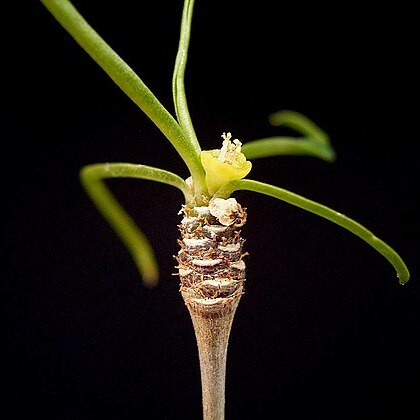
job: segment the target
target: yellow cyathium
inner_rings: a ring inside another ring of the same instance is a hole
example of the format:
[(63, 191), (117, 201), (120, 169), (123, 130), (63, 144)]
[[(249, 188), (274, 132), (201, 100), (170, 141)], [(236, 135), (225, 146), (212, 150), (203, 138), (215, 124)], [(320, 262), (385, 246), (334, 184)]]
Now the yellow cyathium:
[(201, 152), (200, 158), (206, 174), (206, 181), (208, 190), (210, 195), (214, 195), (217, 190), (231, 181), (242, 179), (250, 172), (252, 165), (250, 161), (247, 161), (245, 156), (241, 151), (242, 143), (237, 139), (231, 140), (232, 134), (230, 132), (222, 134), (223, 141), (221, 149), (217, 149)]

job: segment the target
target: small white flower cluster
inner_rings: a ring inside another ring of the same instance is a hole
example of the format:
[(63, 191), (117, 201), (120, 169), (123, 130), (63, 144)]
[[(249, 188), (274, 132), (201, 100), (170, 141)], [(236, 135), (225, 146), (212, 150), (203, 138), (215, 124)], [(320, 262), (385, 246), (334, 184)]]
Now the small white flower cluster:
[(230, 132), (226, 134), (225, 132), (220, 136), (224, 139), (218, 156), (218, 160), (223, 163), (228, 163), (232, 164), (236, 162), (238, 156), (241, 152), (241, 148), (242, 144), (238, 139), (231, 140), (232, 136)]

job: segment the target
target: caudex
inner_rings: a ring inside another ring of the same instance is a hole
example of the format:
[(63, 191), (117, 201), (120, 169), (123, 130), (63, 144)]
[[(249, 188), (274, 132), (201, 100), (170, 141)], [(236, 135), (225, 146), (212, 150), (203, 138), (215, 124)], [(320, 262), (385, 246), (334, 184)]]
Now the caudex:
[(76, 41), (151, 120), (172, 144), (188, 168), (191, 177), (185, 180), (171, 172), (141, 164), (123, 163), (100, 163), (87, 166), (81, 169), (81, 182), (94, 204), (124, 243), (134, 259), (145, 285), (154, 286), (158, 279), (158, 268), (153, 251), (147, 239), (106, 186), (105, 180), (111, 178), (136, 178), (168, 184), (179, 189), (185, 197), (181, 207), (179, 251), (176, 257), (181, 293), (193, 321), (199, 353), (202, 385), (203, 415), (205, 420), (219, 420), (224, 418), (226, 353), (230, 331), (236, 308), (244, 291), (245, 267), (241, 227), (246, 223), (246, 211), (231, 195), (237, 190), (247, 190), (273, 197), (323, 217), (355, 234), (386, 258), (396, 271), (400, 284), (409, 281), (409, 272), (404, 262), (392, 248), (359, 223), (332, 209), (276, 186), (245, 178), (251, 171), (253, 159), (284, 154), (309, 155), (328, 161), (334, 160), (335, 154), (327, 134), (306, 117), (294, 111), (279, 111), (269, 118), (274, 126), (286, 126), (297, 132), (297, 137), (274, 137), (254, 140), (243, 144), (229, 133), (222, 133), (221, 149), (203, 151), (190, 118), (184, 86), (184, 77), (187, 59), (194, 0), (184, 0), (179, 45), (172, 81), (175, 117), (164, 107), (139, 77), (95, 31), (78, 12), (68, 0), (42, 0), (43, 4)]

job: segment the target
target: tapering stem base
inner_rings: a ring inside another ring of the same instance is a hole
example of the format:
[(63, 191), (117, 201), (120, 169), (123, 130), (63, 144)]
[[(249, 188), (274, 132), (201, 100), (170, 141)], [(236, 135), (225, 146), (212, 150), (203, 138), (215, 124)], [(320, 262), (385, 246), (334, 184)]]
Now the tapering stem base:
[(201, 377), (204, 420), (224, 420), (226, 363), (228, 343), (233, 319), (242, 294), (245, 277), (245, 264), (243, 260), (242, 248), (244, 241), (241, 237), (239, 228), (245, 223), (246, 213), (234, 199), (228, 199), (233, 201), (216, 202), (216, 206), (187, 208), (183, 209), (184, 217), (179, 227), (181, 232), (180, 249), (177, 258), (181, 286), (180, 290), (193, 322), (199, 353)]
[(241, 296), (239, 293), (234, 297), (221, 299), (221, 302), (209, 303), (198, 303), (191, 300), (187, 292), (183, 292), (182, 295), (190, 313), (193, 322), (199, 353), (202, 389), (203, 415), (204, 420), (224, 420), (226, 366), (228, 342), (231, 328), (235, 312)]

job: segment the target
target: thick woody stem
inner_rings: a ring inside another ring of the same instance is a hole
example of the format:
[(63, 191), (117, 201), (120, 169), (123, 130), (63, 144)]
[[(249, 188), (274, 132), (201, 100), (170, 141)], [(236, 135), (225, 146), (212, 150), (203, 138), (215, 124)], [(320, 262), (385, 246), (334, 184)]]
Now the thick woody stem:
[(234, 315), (243, 291), (243, 284), (245, 280), (245, 264), (243, 260), (242, 248), (244, 241), (241, 237), (239, 228), (246, 222), (246, 213), (234, 199), (225, 200), (217, 199), (207, 207), (183, 208), (184, 217), (180, 225), (181, 238), (179, 242), (181, 247), (177, 257), (181, 285), (180, 290), (193, 322), (199, 353), (201, 376), (204, 420), (224, 420), (226, 362), (228, 342)]

